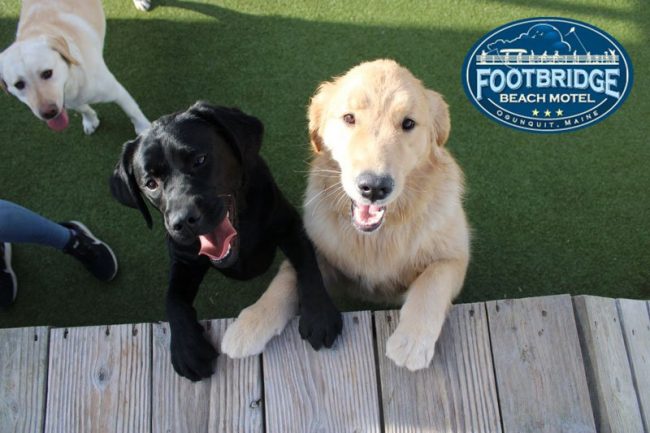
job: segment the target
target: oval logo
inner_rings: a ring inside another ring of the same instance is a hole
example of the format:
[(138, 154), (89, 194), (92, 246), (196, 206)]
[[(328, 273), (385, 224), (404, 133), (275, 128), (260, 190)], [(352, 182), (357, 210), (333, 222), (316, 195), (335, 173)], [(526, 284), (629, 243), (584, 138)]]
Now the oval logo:
[(466, 56), (462, 71), (462, 81), (467, 96), (478, 109), (491, 119), (511, 127), (529, 132), (552, 133), (571, 131), (598, 123), (614, 112), (628, 96), (633, 82), (631, 61), (624, 48), (609, 34), (593, 26), (579, 21), (563, 18), (531, 18), (510, 23), (496, 29), (486, 35), (475, 44)]

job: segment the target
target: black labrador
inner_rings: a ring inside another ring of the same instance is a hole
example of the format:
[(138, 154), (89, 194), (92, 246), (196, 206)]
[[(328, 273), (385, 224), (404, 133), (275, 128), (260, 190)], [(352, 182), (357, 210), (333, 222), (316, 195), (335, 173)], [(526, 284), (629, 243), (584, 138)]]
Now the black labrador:
[(199, 101), (185, 111), (161, 117), (145, 133), (126, 143), (110, 181), (111, 193), (122, 204), (140, 210), (151, 229), (152, 219), (142, 195), (163, 214), (171, 262), (171, 267), (166, 309), (171, 331), (171, 361), (177, 373), (193, 381), (210, 376), (217, 353), (205, 338), (192, 304), (205, 273), (212, 266), (228, 277), (243, 280), (258, 276), (270, 268), (278, 246), (296, 270), (300, 308), (299, 332), (315, 349), (331, 346), (343, 327), (341, 316), (326, 291), (311, 242), (305, 234), (301, 218), (280, 191), (259, 152), (262, 143), (263, 125), (258, 119), (233, 108), (215, 106)]

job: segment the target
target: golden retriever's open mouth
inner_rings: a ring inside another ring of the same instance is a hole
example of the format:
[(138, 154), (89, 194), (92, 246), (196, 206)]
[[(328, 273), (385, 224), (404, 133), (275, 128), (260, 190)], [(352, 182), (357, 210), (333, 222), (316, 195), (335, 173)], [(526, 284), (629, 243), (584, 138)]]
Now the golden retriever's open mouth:
[(201, 246), (199, 254), (207, 256), (214, 265), (225, 265), (231, 262), (231, 258), (236, 260), (238, 245), (238, 239), (237, 232), (235, 228), (236, 222), (236, 208), (234, 204), (234, 199), (230, 196), (224, 196), (223, 198), (226, 202), (226, 214), (222, 220), (213, 231), (199, 236)]
[(352, 200), (351, 209), (351, 220), (354, 227), (360, 231), (368, 233), (373, 232), (379, 228), (383, 223), (386, 207), (384, 206), (361, 204)]

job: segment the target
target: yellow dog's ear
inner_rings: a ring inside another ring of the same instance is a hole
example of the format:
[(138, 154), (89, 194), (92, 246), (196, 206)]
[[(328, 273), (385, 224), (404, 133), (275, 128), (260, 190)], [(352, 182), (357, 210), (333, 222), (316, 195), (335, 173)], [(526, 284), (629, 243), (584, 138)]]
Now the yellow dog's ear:
[(48, 39), (48, 43), (51, 48), (59, 53), (63, 58), (69, 65), (79, 65), (79, 63), (74, 57), (71, 52), (68, 44), (65, 38), (61, 36), (49, 36)]
[(431, 141), (442, 147), (446, 143), (450, 133), (450, 118), (448, 106), (441, 95), (434, 91), (426, 90), (426, 94), (428, 99), (432, 122), (431, 127)]
[(323, 143), (320, 131), (322, 125), (323, 113), (328, 102), (334, 85), (332, 82), (324, 82), (320, 84), (316, 94), (311, 99), (308, 111), (308, 115), (309, 125), (308, 125), (310, 140), (313, 148), (316, 153), (320, 153), (323, 147)]

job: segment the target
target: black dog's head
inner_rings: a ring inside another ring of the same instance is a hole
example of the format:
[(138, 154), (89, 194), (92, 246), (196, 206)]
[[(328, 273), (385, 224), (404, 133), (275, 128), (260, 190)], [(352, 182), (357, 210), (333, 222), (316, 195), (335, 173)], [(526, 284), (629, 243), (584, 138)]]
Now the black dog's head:
[(110, 180), (111, 192), (118, 201), (127, 206), (140, 209), (149, 227), (153, 225), (151, 216), (143, 199), (143, 195), (162, 213), (166, 230), (175, 242), (182, 245), (191, 245), (199, 239), (201, 243), (201, 254), (207, 255), (214, 263), (226, 266), (236, 255), (238, 242), (237, 235), (237, 197), (245, 182), (246, 167), (257, 157), (261, 144), (263, 129), (261, 121), (236, 109), (214, 106), (204, 102), (197, 102), (186, 111), (164, 116), (153, 123), (150, 129), (134, 140), (125, 143), (121, 157)]

